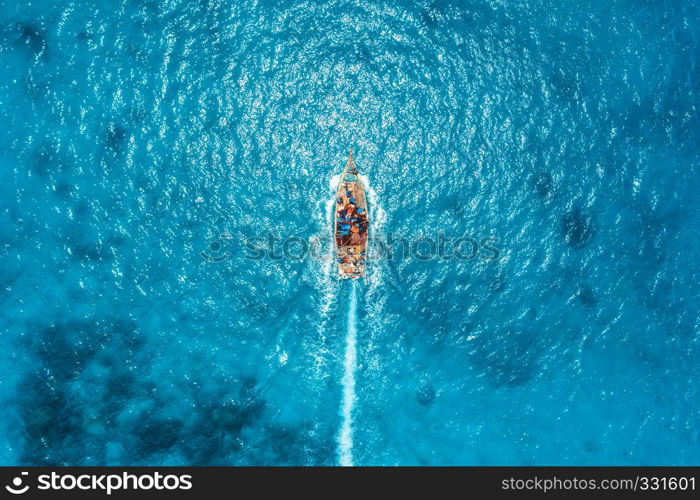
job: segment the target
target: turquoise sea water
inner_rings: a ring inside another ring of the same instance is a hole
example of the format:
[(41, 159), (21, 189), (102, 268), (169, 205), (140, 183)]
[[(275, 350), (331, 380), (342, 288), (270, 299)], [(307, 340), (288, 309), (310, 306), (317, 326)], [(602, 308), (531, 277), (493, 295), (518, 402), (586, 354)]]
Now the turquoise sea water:
[[(284, 1), (2, 1), (0, 13), (0, 463), (5, 464), (700, 464), (700, 343), (698, 267), (700, 132), (700, 9), (697, 1)], [(498, 260), (375, 260), (362, 283), (337, 282), (330, 260), (248, 259), (244, 238), (298, 236), (303, 241), (322, 241), (331, 229), (328, 201), (351, 146), (368, 184), (372, 235), (496, 237)]]

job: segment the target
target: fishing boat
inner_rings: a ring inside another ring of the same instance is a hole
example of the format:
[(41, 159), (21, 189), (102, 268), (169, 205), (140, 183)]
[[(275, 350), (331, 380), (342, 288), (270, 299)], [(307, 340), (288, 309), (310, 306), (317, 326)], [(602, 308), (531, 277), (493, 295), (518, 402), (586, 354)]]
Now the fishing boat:
[(336, 195), (334, 224), (336, 255), (340, 277), (346, 279), (356, 279), (364, 276), (365, 271), (369, 223), (365, 191), (363, 184), (353, 158), (351, 150), (349, 157), (339, 182)]

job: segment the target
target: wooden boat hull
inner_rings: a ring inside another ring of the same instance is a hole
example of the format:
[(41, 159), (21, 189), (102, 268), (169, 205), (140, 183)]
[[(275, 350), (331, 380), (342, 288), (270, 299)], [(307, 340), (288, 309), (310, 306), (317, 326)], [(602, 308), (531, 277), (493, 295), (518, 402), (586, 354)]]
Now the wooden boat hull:
[(364, 276), (366, 265), (366, 257), (369, 228), (369, 222), (365, 190), (351, 153), (339, 182), (336, 195), (334, 225), (336, 257), (340, 277), (346, 279), (356, 279)]

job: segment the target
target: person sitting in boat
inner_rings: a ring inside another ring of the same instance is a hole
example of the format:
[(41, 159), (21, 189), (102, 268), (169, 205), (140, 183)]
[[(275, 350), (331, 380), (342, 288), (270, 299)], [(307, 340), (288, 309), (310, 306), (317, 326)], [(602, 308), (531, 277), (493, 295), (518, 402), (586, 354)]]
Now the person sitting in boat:
[(368, 225), (368, 220), (366, 214), (362, 213), (358, 213), (358, 215), (356, 218), (356, 223), (354, 218), (353, 221), (359, 228), (359, 232), (363, 234), (367, 231)]

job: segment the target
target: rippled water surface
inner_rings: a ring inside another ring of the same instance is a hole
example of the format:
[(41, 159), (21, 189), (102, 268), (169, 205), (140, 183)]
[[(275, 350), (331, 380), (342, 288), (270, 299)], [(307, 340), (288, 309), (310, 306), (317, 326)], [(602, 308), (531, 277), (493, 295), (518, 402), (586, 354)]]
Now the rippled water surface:
[[(698, 265), (700, 133), (699, 7), (697, 1), (313, 1), (3, 1), (0, 8), (0, 464), (700, 464), (700, 344)], [(368, 185), (373, 235), (498, 237), (499, 259), (374, 261), (363, 283), (337, 282), (331, 261), (248, 260), (242, 239), (269, 233), (315, 241), (329, 233), (332, 186), (351, 147)]]

